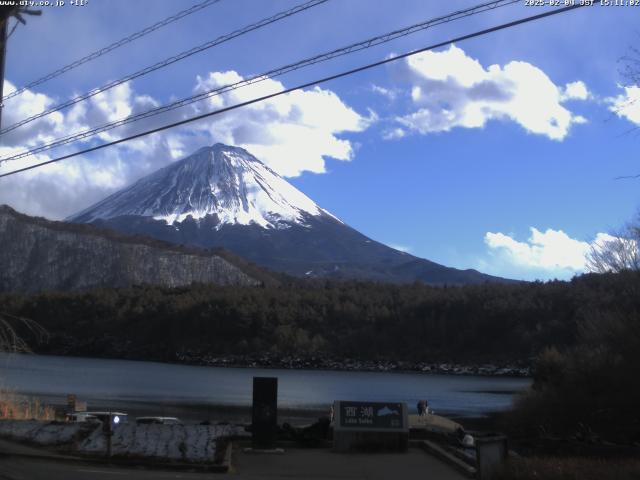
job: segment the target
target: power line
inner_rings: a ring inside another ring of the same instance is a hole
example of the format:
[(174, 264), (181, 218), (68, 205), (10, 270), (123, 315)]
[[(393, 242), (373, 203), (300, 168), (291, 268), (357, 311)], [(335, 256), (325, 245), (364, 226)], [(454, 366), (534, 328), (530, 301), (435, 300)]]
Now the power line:
[(105, 124), (101, 126), (88, 129), (53, 141), (30, 150), (8, 157), (0, 158), (0, 162), (15, 160), (39, 153), (102, 133), (124, 125), (180, 108), (196, 102), (234, 90), (270, 79), (300, 69), (338, 57), (376, 46), (426, 29), (435, 26), (447, 23), (490, 10), (520, 2), (520, 0), (495, 0), (463, 10), (458, 11), (381, 35), (324, 53), (253, 76), (249, 78), (190, 96), (163, 106), (158, 107)]
[(0, 178), (12, 175), (95, 151), (179, 126), (250, 105), (299, 90), (364, 71), (395, 61), (437, 48), (478, 37), (491, 33), (562, 13), (588, 5), (576, 4), (516, 20), (454, 38), (416, 50), (387, 58), (382, 60), (305, 83), (287, 89), (230, 106), (186, 119), (139, 133), (127, 137), (69, 154), (43, 162), (0, 174)]
[(84, 94), (75, 97), (61, 104), (22, 120), (12, 125), (0, 130), (0, 136), (33, 121), (76, 104), (124, 83), (148, 74), (218, 45), (304, 11), (327, 2), (329, 0), (311, 0), (290, 9), (286, 10), (247, 26), (185, 51), (138, 71), (94, 89)]
[(222, 0), (205, 0), (162, 20), (140, 31), (134, 33), (103, 48), (87, 55), (38, 79), (33, 81), (26, 85), (3, 97), (3, 101), (7, 100), (21, 94), (27, 90), (46, 82), (99, 57), (136, 40), (150, 33), (174, 22), (221, 1)]

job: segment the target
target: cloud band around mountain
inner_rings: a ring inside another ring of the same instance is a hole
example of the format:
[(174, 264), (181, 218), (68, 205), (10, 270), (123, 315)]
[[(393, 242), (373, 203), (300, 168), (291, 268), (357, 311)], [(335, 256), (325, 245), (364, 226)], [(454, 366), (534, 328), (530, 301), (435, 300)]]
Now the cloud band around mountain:
[[(324, 173), (326, 157), (347, 161), (353, 159), (354, 149), (352, 142), (341, 137), (342, 133), (364, 131), (373, 119), (362, 116), (350, 107), (333, 91), (316, 87), (311, 89), (295, 91), (239, 109), (109, 148), (84, 157), (53, 164), (23, 173), (5, 182), (0, 192), (0, 203), (8, 203), (21, 211), (54, 219), (63, 218), (143, 176), (193, 152), (203, 146), (221, 142), (245, 147), (282, 176), (296, 176), (305, 171)], [(160, 102), (148, 95), (135, 92), (131, 83), (125, 83), (77, 104), (65, 111), (48, 115), (3, 136), (0, 157), (9, 156), (73, 133), (128, 117), (159, 106)], [(79, 142), (73, 147), (63, 147), (27, 158), (0, 164), (0, 173), (42, 162), (101, 142), (115, 140), (190, 117), (286, 89), (280, 81), (268, 80), (201, 101), (179, 109), (125, 125)], [(3, 112), (3, 125), (9, 125), (54, 106), (58, 100), (44, 94), (28, 91), (8, 102)], [(243, 80), (237, 72), (211, 72), (196, 79), (194, 90), (198, 93)], [(16, 88), (5, 80), (5, 92), (9, 93)]]

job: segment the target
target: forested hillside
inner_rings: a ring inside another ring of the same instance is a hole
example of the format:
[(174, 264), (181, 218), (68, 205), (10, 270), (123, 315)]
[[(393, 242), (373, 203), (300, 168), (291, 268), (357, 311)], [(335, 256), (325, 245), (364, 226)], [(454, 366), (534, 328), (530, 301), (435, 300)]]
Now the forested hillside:
[(551, 345), (561, 349), (574, 344), (580, 330), (621, 312), (640, 312), (640, 273), (619, 274), (586, 275), (567, 282), (474, 285), (461, 287), (434, 287), (417, 284), (403, 286), (371, 283), (322, 281), (295, 281), (277, 286), (231, 287), (200, 285), (173, 289), (149, 286), (121, 289), (100, 289), (82, 293), (48, 293), (31, 296), (11, 295), (0, 296), (1, 310), (37, 321), (50, 332), (49, 344), (34, 347), (39, 352), (152, 359), (175, 361), (177, 352), (189, 351), (204, 355), (257, 354), (345, 357), (369, 360), (445, 361), (462, 363), (509, 360), (528, 360)]

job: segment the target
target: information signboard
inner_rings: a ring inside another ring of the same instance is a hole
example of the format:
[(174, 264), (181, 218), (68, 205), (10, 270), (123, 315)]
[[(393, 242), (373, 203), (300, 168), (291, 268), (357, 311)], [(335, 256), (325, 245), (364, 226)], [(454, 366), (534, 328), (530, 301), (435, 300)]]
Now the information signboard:
[(407, 451), (409, 431), (408, 420), (408, 410), (405, 403), (393, 402), (343, 401), (335, 401), (334, 406), (334, 419), (333, 450), (341, 452), (361, 450)]
[(403, 414), (403, 403), (368, 402), (342, 401), (339, 404), (339, 418), (341, 427), (352, 427), (370, 429), (402, 429), (405, 425), (405, 420)]

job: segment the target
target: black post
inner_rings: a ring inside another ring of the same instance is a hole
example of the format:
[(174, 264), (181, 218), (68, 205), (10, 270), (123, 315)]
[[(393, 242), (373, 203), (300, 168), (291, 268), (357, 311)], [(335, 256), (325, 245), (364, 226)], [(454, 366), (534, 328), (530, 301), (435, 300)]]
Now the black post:
[(8, 30), (9, 16), (0, 19), (1, 24), (0, 27), (0, 43), (1, 41), (0, 50), (0, 129), (2, 124), (3, 97), (3, 91), (5, 71), (5, 62), (6, 54), (7, 36)]
[(106, 437), (107, 446), (107, 450), (106, 454), (107, 458), (110, 458), (112, 454), (112, 446), (113, 426), (112, 424), (113, 420), (113, 416), (110, 412), (106, 418), (103, 422), (103, 431)]
[(277, 430), (277, 393), (278, 379), (273, 377), (253, 377), (253, 401), (252, 424), (252, 447), (255, 449), (275, 449)]

